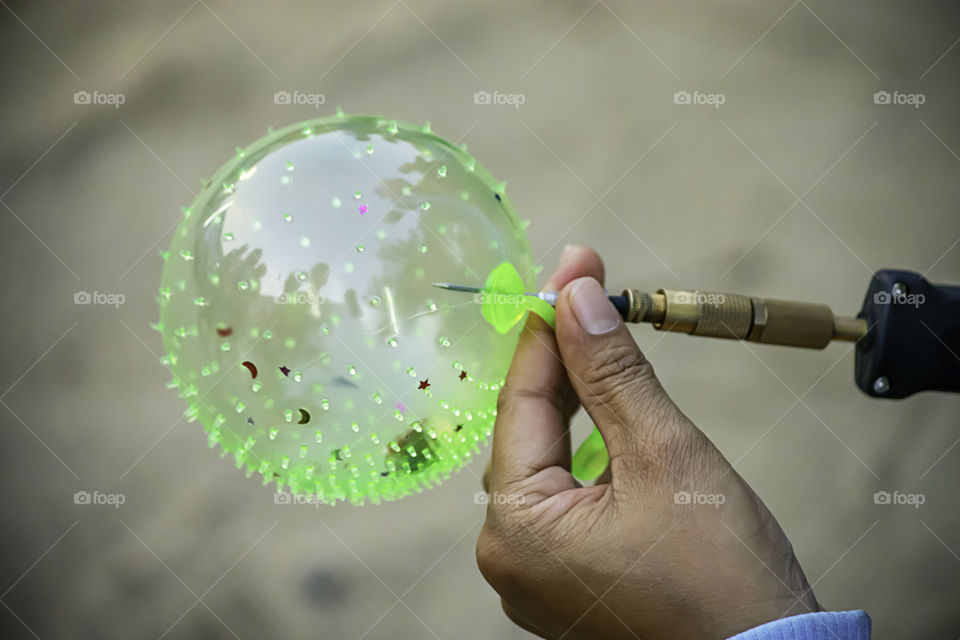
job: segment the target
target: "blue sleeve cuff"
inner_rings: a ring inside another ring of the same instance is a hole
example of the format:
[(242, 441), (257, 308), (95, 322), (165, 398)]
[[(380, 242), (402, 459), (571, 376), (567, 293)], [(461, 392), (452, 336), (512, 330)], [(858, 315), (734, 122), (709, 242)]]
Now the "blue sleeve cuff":
[(854, 611), (809, 613), (772, 621), (733, 636), (728, 640), (870, 640), (871, 630), (871, 620), (863, 610)]

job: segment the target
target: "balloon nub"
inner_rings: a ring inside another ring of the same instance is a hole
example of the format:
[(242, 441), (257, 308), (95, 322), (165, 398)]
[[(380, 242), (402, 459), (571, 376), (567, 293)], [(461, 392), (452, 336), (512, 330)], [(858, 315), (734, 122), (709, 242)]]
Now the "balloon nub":
[(545, 320), (551, 327), (555, 329), (555, 309), (547, 302), (535, 296), (527, 295), (522, 278), (514, 266), (508, 262), (504, 262), (493, 269), (488, 276), (481, 295), (481, 308), (484, 318), (500, 333), (508, 333), (522, 318), (527, 310), (535, 313)]
[(605, 470), (609, 463), (609, 455), (602, 437), (598, 429), (594, 427), (590, 434), (581, 444), (572, 457), (571, 473), (577, 479), (583, 482), (596, 480)]

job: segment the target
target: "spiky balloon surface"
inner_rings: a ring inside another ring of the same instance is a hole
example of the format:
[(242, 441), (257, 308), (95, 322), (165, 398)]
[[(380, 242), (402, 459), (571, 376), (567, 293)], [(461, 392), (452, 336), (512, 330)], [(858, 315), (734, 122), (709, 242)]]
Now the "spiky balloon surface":
[(243, 150), (221, 168), (185, 212), (166, 257), (159, 293), (160, 329), (174, 385), (188, 403), (187, 416), (205, 426), (211, 446), (218, 444), (242, 467), (298, 494), (310, 494), (325, 502), (394, 499), (436, 484), (468, 462), (492, 433), (497, 395), (514, 349), (519, 327), (503, 336), (483, 319), (476, 299), (438, 291), (429, 284), (437, 279), (482, 283), (494, 266), (512, 261), (532, 289), (534, 282), (528, 239), (502, 188), (470, 155), (423, 128), (376, 117), (336, 115), (274, 131)]

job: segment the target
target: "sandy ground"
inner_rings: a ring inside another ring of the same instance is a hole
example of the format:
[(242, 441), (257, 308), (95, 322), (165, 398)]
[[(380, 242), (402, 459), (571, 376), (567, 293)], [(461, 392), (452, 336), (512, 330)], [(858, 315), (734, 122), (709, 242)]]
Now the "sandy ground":
[[(439, 489), (378, 508), (275, 506), (270, 493), (206, 447), (201, 426), (180, 421), (183, 405), (164, 385), (159, 336), (149, 330), (161, 265), (156, 256), (204, 176), (268, 127), (332, 112), (334, 108), (431, 123), (442, 136), (468, 141), (472, 153), (502, 180), (529, 228), (534, 254), (550, 268), (565, 243), (586, 243), (602, 250), (612, 286), (713, 288), (830, 303), (838, 312), (856, 312), (873, 269), (912, 268), (937, 281), (960, 283), (960, 126), (957, 122), (960, 12), (931, 3), (782, 2), (746, 3), (509, 3), (496, 5), (390, 0), (372, 3), (254, 5), (221, 2), (6, 4), (0, 10), (3, 97), (0, 109), (0, 241), (2, 245), (0, 376), (4, 496), (0, 623), (5, 638), (300, 638), (525, 638), (501, 613), (498, 599), (474, 567), (474, 544), (484, 513), (472, 500), (485, 461), (478, 460)], [(864, 608), (873, 615), (877, 637), (956, 638), (960, 632), (960, 548), (955, 497), (960, 478), (960, 398), (928, 393), (899, 403), (870, 400), (854, 388), (850, 346), (800, 352), (665, 335), (641, 326), (634, 331), (672, 395), (762, 495), (789, 534), (820, 599), (828, 608)], [(79, 290), (123, 293), (121, 308), (73, 305)], [(924, 494), (920, 509), (873, 504), (878, 490)], [(280, 90), (323, 93), (321, 108), (273, 104)], [(73, 504), (79, 490), (124, 494), (121, 508)], [(74, 104), (76, 91), (124, 94), (120, 107)], [(874, 104), (877, 90), (924, 95), (923, 106)], [(721, 107), (674, 104), (678, 90), (725, 96)], [(478, 90), (523, 95), (522, 106), (474, 104)]]

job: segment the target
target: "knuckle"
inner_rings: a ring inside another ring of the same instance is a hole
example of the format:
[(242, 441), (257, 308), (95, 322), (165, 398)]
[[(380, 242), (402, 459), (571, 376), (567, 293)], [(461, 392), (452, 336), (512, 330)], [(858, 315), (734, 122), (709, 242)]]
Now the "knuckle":
[(476, 559), (478, 568), (482, 576), (493, 588), (499, 592), (512, 580), (510, 573), (510, 563), (508, 559), (509, 546), (504, 544), (500, 536), (485, 525), (478, 536), (476, 547)]
[(651, 386), (649, 383), (656, 380), (652, 366), (639, 349), (634, 344), (615, 343), (602, 347), (594, 356), (592, 366), (585, 372), (584, 381), (601, 402), (613, 401), (629, 389), (632, 395)]
[(518, 595), (529, 576), (531, 568), (531, 552), (525, 526), (515, 515), (488, 511), (487, 518), (477, 539), (476, 548), (476, 560), (479, 571), (484, 578), (501, 596), (509, 597)]
[(501, 607), (505, 615), (509, 619), (515, 624), (532, 633), (536, 633), (535, 629), (526, 619), (522, 617), (517, 609), (505, 598), (501, 598)]
[(513, 606), (505, 599), (501, 599), (501, 608), (506, 617), (516, 624), (521, 625), (521, 620)]
[(539, 406), (546, 406), (550, 407), (559, 414), (566, 415), (570, 410), (570, 396), (565, 389), (548, 386), (538, 386), (527, 384), (518, 384), (508, 379), (500, 390), (497, 401), (497, 416), (506, 415), (520, 404), (525, 408), (533, 403)]

